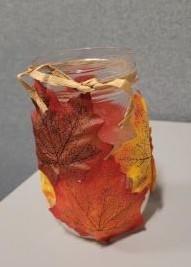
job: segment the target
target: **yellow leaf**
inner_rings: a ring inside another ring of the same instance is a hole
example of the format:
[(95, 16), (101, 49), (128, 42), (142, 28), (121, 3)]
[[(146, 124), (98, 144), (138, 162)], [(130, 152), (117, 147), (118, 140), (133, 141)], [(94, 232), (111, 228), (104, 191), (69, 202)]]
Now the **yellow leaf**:
[(40, 172), (40, 178), (41, 188), (49, 203), (50, 207), (53, 207), (55, 205), (56, 201), (56, 197), (54, 189), (47, 176), (41, 171)]
[[(152, 189), (155, 178), (155, 167), (154, 160), (152, 155), (151, 132), (149, 125), (149, 120), (148, 115), (147, 106), (144, 99), (140, 93), (136, 92), (133, 97), (133, 101), (134, 109), (131, 117), (128, 122), (134, 126), (135, 132), (135, 137), (123, 143), (118, 149), (114, 151), (114, 155), (117, 162), (121, 165), (121, 169), (127, 176), (132, 182), (132, 188), (133, 192), (140, 192), (146, 188)], [(124, 122), (127, 123), (127, 121)]]

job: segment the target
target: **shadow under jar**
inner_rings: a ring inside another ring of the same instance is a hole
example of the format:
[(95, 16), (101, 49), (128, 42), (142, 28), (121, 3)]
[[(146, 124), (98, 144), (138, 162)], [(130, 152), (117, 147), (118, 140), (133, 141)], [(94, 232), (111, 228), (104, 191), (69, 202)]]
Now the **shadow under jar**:
[[(120, 235), (139, 229), (144, 223), (142, 213), (150, 191), (153, 187), (155, 180), (155, 166), (153, 157), (148, 115), (146, 104), (142, 94), (134, 89), (137, 79), (137, 74), (132, 51), (126, 48), (87, 48), (83, 49), (65, 50), (51, 55), (47, 55), (37, 60), (24, 72), (17, 76), (29, 93), (35, 106), (32, 116), (33, 128), (36, 146), (36, 151), (41, 178), (41, 187), (48, 201), (52, 214), (60, 221), (80, 236), (94, 239), (101, 242), (107, 242)], [(33, 79), (30, 84), (23, 79), (28, 76)]]

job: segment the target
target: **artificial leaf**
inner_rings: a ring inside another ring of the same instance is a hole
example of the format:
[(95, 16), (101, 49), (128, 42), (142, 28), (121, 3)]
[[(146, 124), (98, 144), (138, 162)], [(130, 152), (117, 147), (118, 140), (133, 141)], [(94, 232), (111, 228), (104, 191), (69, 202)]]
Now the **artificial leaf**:
[[(84, 75), (76, 76), (74, 80), (78, 82), (83, 82), (96, 77), (94, 76), (96, 75), (90, 74), (86, 74)], [(90, 72), (92, 71), (91, 69)]]
[(39, 163), (39, 168), (51, 179), (55, 181), (64, 172), (76, 173), (74, 174), (80, 176), (83, 172), (88, 170), (90, 165), (96, 162), (97, 158), (104, 158), (112, 148), (111, 146), (103, 142), (97, 137), (97, 133), (103, 123), (102, 119), (93, 113), (90, 94), (82, 94), (75, 98), (70, 99), (67, 103), (62, 103), (58, 102), (53, 92), (46, 91), (46, 96), (48, 99), (49, 107), (46, 113), (42, 114), (37, 111), (34, 112), (32, 117), (34, 134), (36, 143), (36, 150)]
[(133, 99), (134, 108), (133, 113), (131, 117), (130, 122), (135, 128), (135, 137), (122, 144), (118, 149), (114, 151), (114, 155), (116, 160), (121, 166), (121, 170), (126, 174), (128, 178), (132, 180), (133, 192), (139, 192), (145, 189), (146, 187), (149, 188), (153, 186), (155, 177), (155, 167), (154, 160), (152, 154), (152, 148), (149, 125), (147, 108), (144, 99), (140, 93), (136, 92)]
[(52, 207), (55, 205), (56, 201), (56, 197), (55, 193), (54, 188), (47, 176), (41, 171), (40, 170), (40, 174), (41, 180), (40, 178), (41, 188), (51, 208)]
[(142, 202), (144, 201), (145, 192), (137, 193), (132, 193), (127, 182), (125, 175), (120, 171), (120, 167), (111, 155), (109, 159), (101, 161), (90, 170), (86, 175), (84, 181), (78, 181), (67, 176), (62, 177), (55, 186), (56, 200), (55, 206), (50, 209), (57, 218), (65, 223), (70, 227), (76, 230), (81, 236), (88, 236), (100, 241), (108, 241), (113, 237), (118, 235), (135, 229), (139, 227), (143, 224), (143, 219), (140, 211)]
[(115, 103), (109, 102), (110, 101), (96, 102), (94, 100), (93, 105), (94, 113), (98, 115), (99, 117), (103, 119), (104, 122), (98, 134), (100, 139), (104, 142), (109, 143), (113, 145), (116, 143), (119, 137), (120, 131), (119, 123), (123, 118), (125, 113), (125, 109), (121, 106)]

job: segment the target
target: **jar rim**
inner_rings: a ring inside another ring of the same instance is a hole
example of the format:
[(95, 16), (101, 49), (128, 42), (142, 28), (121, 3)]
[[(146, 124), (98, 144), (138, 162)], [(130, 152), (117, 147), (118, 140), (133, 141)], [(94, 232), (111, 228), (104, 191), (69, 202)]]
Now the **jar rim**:
[[(99, 67), (95, 67), (96, 61), (99, 62), (100, 70), (103, 68), (108, 69), (108, 78), (113, 76), (114, 77), (127, 75), (127, 74), (136, 72), (136, 65), (134, 59), (134, 54), (133, 50), (127, 47), (86, 47), (82, 48), (65, 48), (57, 51), (46, 53), (35, 59), (32, 63), (33, 66), (44, 65), (48, 65), (63, 66), (62, 71), (68, 75), (73, 74), (71, 71), (67, 72), (73, 64), (77, 66), (80, 70), (76, 69), (76, 73), (81, 73), (80, 66), (81, 62), (86, 64), (91, 62), (95, 68), (99, 69)], [(112, 68), (113, 64), (113, 74), (109, 73), (109, 68)], [(107, 64), (104, 66), (102, 65)]]
[[(72, 55), (72, 54), (76, 55), (81, 52), (83, 52), (86, 54), (93, 52), (93, 53), (101, 51), (108, 53), (112, 56), (116, 56), (116, 57), (121, 55), (135, 55), (135, 51), (128, 47), (102, 46), (95, 47), (97, 46), (93, 47), (89, 47), (73, 48), (66, 48), (55, 50), (46, 51), (40, 55), (39, 55), (34, 58), (33, 62), (36, 63), (40, 60), (47, 57), (53, 57), (55, 56), (67, 54), (67, 53)], [(111, 55), (110, 53), (111, 51), (112, 53)]]

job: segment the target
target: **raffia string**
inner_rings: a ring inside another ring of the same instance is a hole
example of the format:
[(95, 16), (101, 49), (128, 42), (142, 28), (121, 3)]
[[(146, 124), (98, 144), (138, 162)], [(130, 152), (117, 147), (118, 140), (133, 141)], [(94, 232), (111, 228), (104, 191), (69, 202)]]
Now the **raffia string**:
[(131, 83), (136, 81), (135, 74), (133, 77), (132, 73), (128, 75), (108, 81), (108, 80), (100, 82), (97, 78), (92, 78), (83, 82), (78, 82), (74, 81), (71, 77), (67, 75), (59, 69), (57, 67), (55, 64), (44, 64), (39, 66), (31, 66), (25, 71), (17, 75), (17, 78), (25, 88), (29, 95), (38, 106), (43, 114), (48, 108), (36, 91), (34, 87), (29, 84), (22, 78), (27, 76), (44, 83), (54, 86), (63, 86), (77, 89), (82, 93), (91, 92), (95, 90), (100, 90), (111, 86), (117, 89), (121, 89), (129, 92), (131, 89)]

